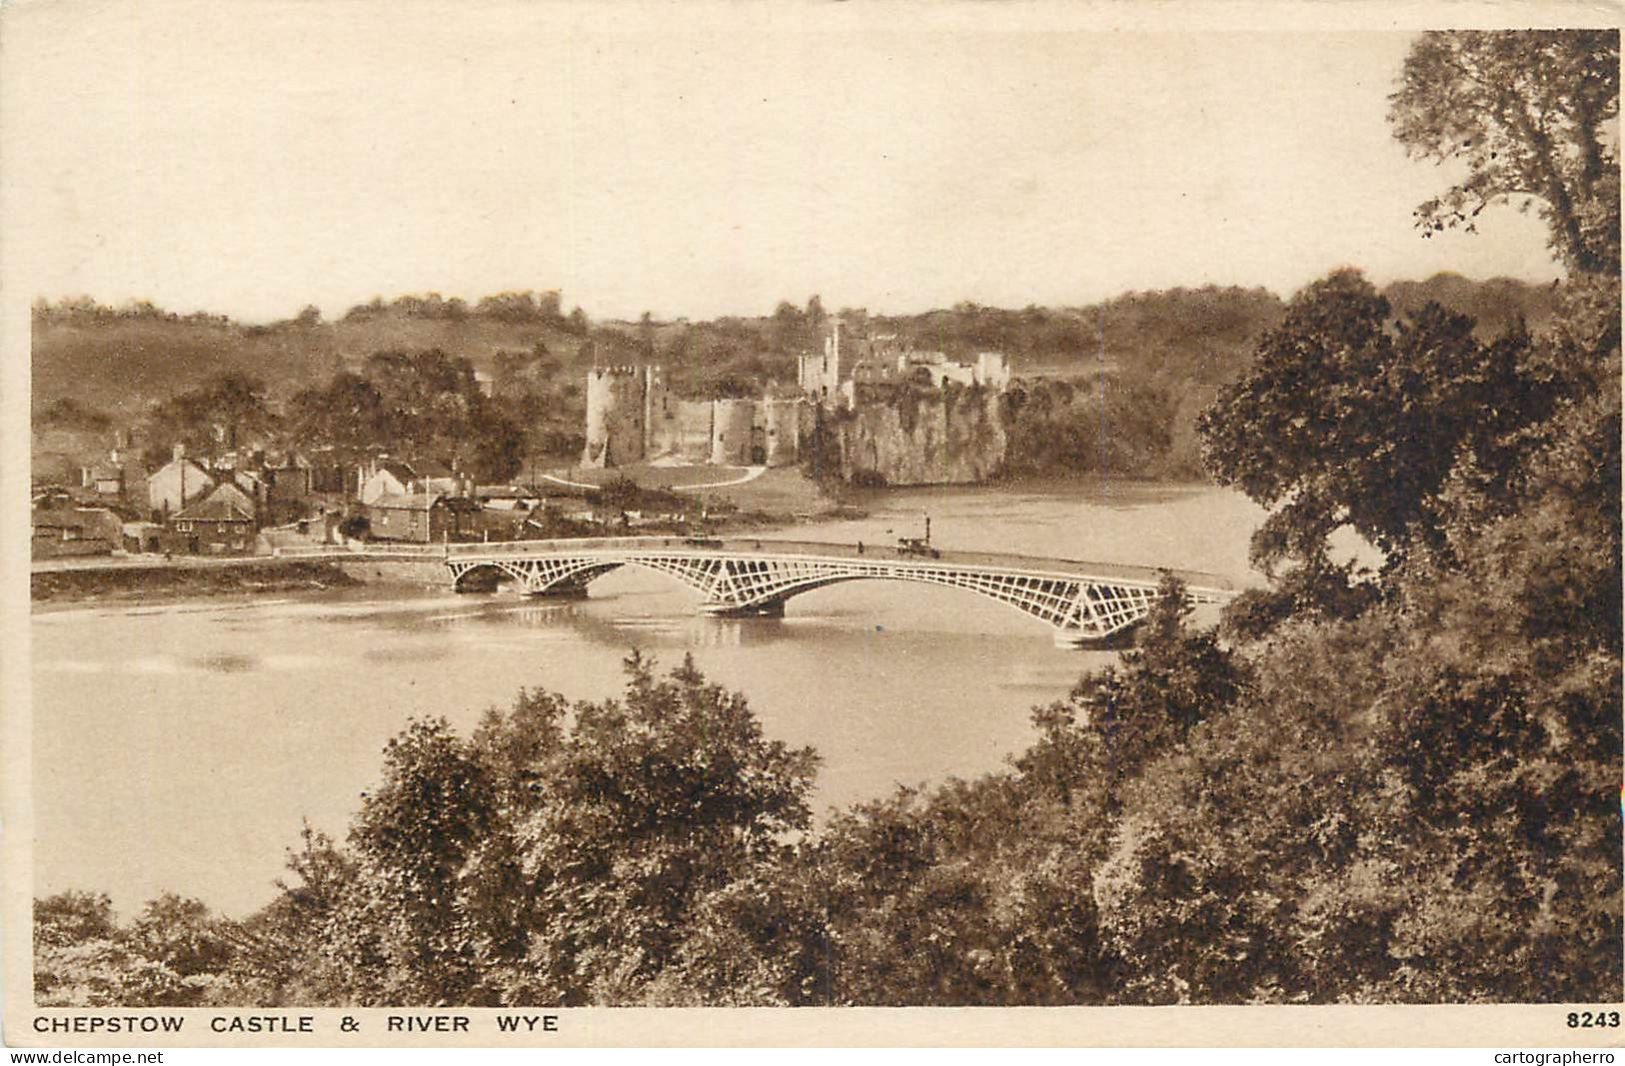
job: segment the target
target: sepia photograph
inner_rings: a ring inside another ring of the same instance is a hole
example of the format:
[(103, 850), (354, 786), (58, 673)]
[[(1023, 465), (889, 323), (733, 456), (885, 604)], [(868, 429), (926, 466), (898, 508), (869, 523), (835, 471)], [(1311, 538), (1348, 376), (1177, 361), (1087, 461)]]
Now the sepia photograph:
[[(0, 11), (7, 617), (3, 640), (6, 1042), (13, 1045), (1159, 1044), (1431, 1042), (1427, 1011), (1371, 1027), (1377, 1008), (1466, 1008), (1445, 1042), (1589, 1046), (1623, 1039), (1619, 10), (1547, 4), (1491, 26), (1480, 9), (1011, 3), (733, 4), (21, 0)], [(1328, 1029), (1276, 1028), (1286, 1008), (1316, 1008)]]

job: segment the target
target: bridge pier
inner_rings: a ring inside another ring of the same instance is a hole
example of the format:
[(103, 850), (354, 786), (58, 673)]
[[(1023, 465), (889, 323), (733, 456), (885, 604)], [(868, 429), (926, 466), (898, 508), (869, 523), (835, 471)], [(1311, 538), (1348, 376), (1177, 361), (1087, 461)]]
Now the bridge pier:
[(1053, 642), (1056, 647), (1065, 650), (1080, 650), (1087, 646), (1089, 642), (1082, 630), (1057, 628), (1053, 632)]
[(526, 589), (523, 594), (528, 598), (542, 598), (560, 600), (579, 600), (588, 598), (589, 593), (585, 584), (575, 584), (562, 582), (538, 590)]
[(747, 605), (741, 605), (725, 603), (703, 603), (700, 608), (701, 612), (709, 616), (718, 617), (757, 617), (782, 618), (785, 613), (785, 600)]

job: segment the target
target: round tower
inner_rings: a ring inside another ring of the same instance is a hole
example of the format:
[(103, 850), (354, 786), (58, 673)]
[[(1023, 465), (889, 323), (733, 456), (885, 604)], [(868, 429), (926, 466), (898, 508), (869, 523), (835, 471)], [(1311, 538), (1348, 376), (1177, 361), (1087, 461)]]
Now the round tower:
[(582, 457), (582, 467), (601, 468), (620, 466), (639, 461), (644, 457), (644, 378), (635, 367), (617, 366), (589, 370), (586, 393), (586, 441)]

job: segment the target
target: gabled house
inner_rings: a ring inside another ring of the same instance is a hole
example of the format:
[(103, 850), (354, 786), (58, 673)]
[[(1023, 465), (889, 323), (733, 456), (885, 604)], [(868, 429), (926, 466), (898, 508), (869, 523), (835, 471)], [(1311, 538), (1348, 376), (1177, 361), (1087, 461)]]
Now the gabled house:
[(203, 466), (185, 456), (185, 446), (177, 444), (170, 462), (151, 474), (147, 480), (149, 506), (153, 512), (162, 516), (177, 513), (192, 502), (203, 497), (216, 486), (217, 481)]
[(371, 535), (377, 539), (403, 541), (426, 544), (458, 539), (475, 532), (478, 522), (479, 504), (470, 499), (437, 493), (383, 494), (367, 504), (365, 509)]
[(412, 466), (396, 460), (384, 460), (372, 464), (371, 470), (363, 469), (358, 495), (362, 504), (370, 504), (383, 496), (402, 496), (412, 494), (419, 476)]
[(437, 493), (449, 496), (467, 496), (473, 492), (472, 479), (458, 474), (443, 462), (431, 459), (414, 460), (410, 462), (386, 459), (376, 461), (361, 469), (358, 479), (359, 485), (358, 497), (363, 504), (370, 504), (385, 495), (398, 496)]
[(106, 508), (57, 504), (34, 509), (31, 516), (32, 532), (32, 555), (36, 558), (106, 554), (122, 547), (122, 519)]
[(248, 552), (254, 548), (255, 522), (251, 500), (235, 485), (228, 482), (219, 485), (205, 497), (171, 516), (167, 525), (178, 548), (194, 553), (219, 554)]

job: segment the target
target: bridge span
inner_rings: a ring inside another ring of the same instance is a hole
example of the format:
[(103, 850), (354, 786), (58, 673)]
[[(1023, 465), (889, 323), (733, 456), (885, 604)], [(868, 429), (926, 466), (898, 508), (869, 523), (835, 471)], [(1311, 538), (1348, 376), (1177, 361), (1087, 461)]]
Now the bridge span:
[(916, 582), (969, 590), (1008, 605), (1051, 626), (1058, 647), (1080, 647), (1103, 643), (1125, 633), (1148, 615), (1164, 573), (1182, 578), (1194, 603), (1224, 603), (1238, 591), (1228, 579), (1208, 574), (996, 553), (952, 551), (914, 543), (903, 547), (740, 538), (629, 537), (447, 545), (444, 560), (459, 591), (487, 582), (511, 579), (530, 595), (585, 596), (588, 583), (613, 569), (630, 565), (666, 574), (701, 593), (701, 611), (722, 615), (782, 615), (786, 601), (797, 594), (841, 582), (870, 579)]

